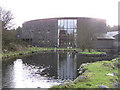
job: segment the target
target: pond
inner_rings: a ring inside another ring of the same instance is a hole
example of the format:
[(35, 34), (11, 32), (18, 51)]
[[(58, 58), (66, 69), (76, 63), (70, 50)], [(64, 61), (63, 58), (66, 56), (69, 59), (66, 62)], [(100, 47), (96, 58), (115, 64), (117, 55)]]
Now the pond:
[(66, 80), (74, 80), (79, 74), (78, 75), (78, 70), (79, 66), (83, 63), (96, 61), (98, 60), (102, 60), (111, 59), (114, 57), (105, 56), (107, 57), (85, 57), (78, 54), (72, 53), (66, 52), (68, 53), (42, 53), (28, 56), (20, 58), (15, 58), (11, 60), (3, 61), (2, 64), (2, 87), (5, 88), (49, 88), (52, 86), (57, 85), (62, 83)]

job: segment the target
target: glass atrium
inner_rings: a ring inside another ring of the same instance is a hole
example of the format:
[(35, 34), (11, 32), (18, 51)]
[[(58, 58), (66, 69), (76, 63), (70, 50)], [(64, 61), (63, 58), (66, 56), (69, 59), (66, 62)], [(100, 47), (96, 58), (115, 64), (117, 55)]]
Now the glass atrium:
[(59, 19), (58, 22), (58, 47), (76, 47), (76, 41), (77, 27), (77, 20), (75, 19)]

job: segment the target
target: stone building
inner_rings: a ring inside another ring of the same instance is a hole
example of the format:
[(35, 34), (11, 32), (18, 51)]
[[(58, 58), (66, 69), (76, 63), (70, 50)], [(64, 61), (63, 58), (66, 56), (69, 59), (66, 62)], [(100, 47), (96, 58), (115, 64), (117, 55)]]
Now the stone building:
[[(107, 32), (106, 29), (106, 20), (102, 19), (93, 18), (77, 17), (63, 17), (61, 18), (55, 18), (41, 19), (28, 21), (24, 23), (23, 22), (22, 30), (22, 34), (21, 38), (29, 43), (30, 43), (35, 46), (44, 47), (81, 47), (83, 45), (89, 45), (93, 48), (95, 48), (95, 47), (93, 41), (96, 40), (96, 34), (102, 34)], [(92, 47), (93, 45), (94, 47)]]

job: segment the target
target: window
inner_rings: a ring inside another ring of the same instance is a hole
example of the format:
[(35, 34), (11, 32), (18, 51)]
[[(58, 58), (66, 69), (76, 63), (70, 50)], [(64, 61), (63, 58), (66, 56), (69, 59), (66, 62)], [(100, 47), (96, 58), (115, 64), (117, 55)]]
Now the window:
[[(58, 47), (61, 47), (61, 44), (64, 48), (65, 47), (72, 45), (74, 45), (75, 47), (76, 43), (75, 45), (76, 41), (76, 37), (77, 29), (77, 20), (75, 19), (59, 19), (58, 22)], [(74, 46), (71, 46), (72, 47)]]

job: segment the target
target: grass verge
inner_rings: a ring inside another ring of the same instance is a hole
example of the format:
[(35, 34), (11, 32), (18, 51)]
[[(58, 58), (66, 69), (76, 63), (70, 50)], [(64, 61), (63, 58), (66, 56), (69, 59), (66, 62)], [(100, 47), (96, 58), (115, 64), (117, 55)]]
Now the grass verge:
[[(58, 51), (73, 51), (77, 49), (73, 48), (44, 48), (36, 47), (32, 47), (30, 48), (26, 49), (28, 50), (20, 51), (10, 52), (6, 53), (2, 53), (0, 56), (1, 57), (4, 59), (5, 58), (9, 58), (18, 56), (25, 55), (33, 53), (41, 52), (45, 52)], [(77, 50), (79, 50), (78, 48)]]
[(79, 52), (82, 54), (104, 54), (104, 52)]

